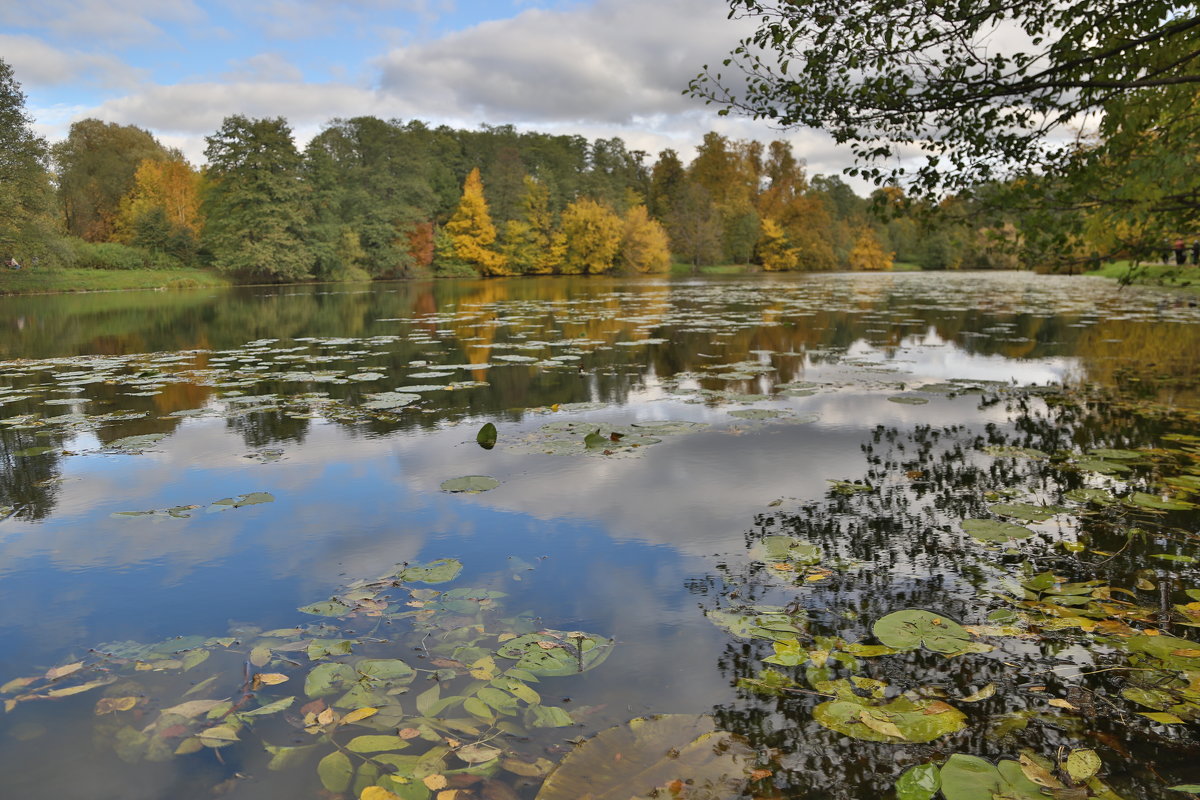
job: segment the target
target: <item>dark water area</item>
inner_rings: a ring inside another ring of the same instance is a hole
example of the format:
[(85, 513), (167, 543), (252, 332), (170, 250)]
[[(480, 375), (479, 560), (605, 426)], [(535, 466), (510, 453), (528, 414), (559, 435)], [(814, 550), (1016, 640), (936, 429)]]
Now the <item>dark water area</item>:
[[(27, 798), (323, 798), (496, 800), (595, 797), (932, 798), (935, 778), (947, 800), (1004, 797), (1187, 797), (1168, 787), (1200, 783), (1200, 547), (1199, 309), (1178, 295), (1091, 279), (1007, 273), (911, 274), (665, 280), (539, 279), (0, 298), (0, 701), (0, 796)], [(478, 492), (453, 491), (462, 476), (488, 476)]]

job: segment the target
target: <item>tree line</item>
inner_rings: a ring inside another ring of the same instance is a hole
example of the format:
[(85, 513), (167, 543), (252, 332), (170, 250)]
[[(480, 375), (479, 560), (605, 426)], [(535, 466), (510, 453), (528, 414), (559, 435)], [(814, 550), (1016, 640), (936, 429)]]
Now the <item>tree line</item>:
[(0, 65), (0, 257), (45, 264), (114, 268), (185, 265), (210, 265), (245, 280), (273, 281), (370, 279), (432, 275), (453, 277), (664, 272), (675, 262), (689, 265), (740, 264), (767, 270), (890, 270), (895, 259), (932, 268), (1017, 266), (993, 244), (1003, 221), (972, 219), (971, 213), (930, 215), (933, 205), (914, 203), (886, 188), (864, 199), (836, 176), (810, 176), (787, 142), (737, 141), (713, 132), (705, 135), (689, 164), (668, 148), (652, 158), (621, 140), (517, 131), (513, 126), (485, 126), (477, 131), (370, 117), (333, 120), (301, 151), (286, 120), (230, 116), (206, 141), (206, 167), (197, 168), (142, 128), (90, 119), (75, 122), (64, 140), (51, 146), (33, 133), (19, 85), (8, 65)]

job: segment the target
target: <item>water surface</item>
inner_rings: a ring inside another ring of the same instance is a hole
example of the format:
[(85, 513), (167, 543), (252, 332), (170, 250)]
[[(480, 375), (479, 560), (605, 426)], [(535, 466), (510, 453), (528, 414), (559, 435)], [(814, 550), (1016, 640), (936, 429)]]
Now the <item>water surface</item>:
[[(1196, 379), (1200, 310), (1170, 294), (1089, 279), (1009, 274), (893, 274), (670, 280), (559, 279), (0, 298), (0, 641), (0, 680), (38, 678), (4, 687), (10, 710), (0, 721), (6, 793), (26, 798), (328, 797), (316, 765), (355, 735), (422, 730), (400, 753), (448, 752), (432, 769), (427, 762), (400, 796), (430, 798), (429, 773), (476, 797), (535, 797), (542, 780), (457, 749), (474, 740), (514, 758), (559, 762), (573, 740), (648, 714), (708, 714), (754, 749), (752, 796), (867, 798), (889, 790), (904, 769), (960, 753), (995, 759), (1087, 749), (1102, 756), (1106, 783), (1123, 797), (1183, 796), (1164, 787), (1197, 781), (1189, 695), (1170, 688), (1197, 676), (1187, 664), (1155, 663), (1170, 691), (1149, 704), (1121, 676), (1150, 657), (1138, 643), (1148, 634), (1192, 639), (1193, 555)], [(589, 633), (607, 656), (593, 668), (532, 683), (549, 718), (523, 700), (483, 716), (415, 702), (434, 685), (466, 697), (497, 676), (473, 662), (517, 636), (543, 630)], [(966, 722), (927, 742), (837, 730), (817, 708), (855, 677), (879, 681), (879, 698), (950, 703)], [(304, 678), (320, 663), (359, 664), (362, 658), (406, 660), (416, 677), (375, 687), (376, 727), (313, 729)], [(873, 623), (902, 609), (927, 609), (968, 625), (1010, 628), (971, 634), (990, 650), (949, 656), (927, 648), (856, 658), (847, 646), (875, 643)], [(322, 617), (297, 610), (439, 558), (462, 562), (451, 582), (388, 586), (383, 610)], [(1043, 573), (1088, 585), (1084, 627), (1046, 624), (1063, 610), (1019, 584)], [(723, 614), (753, 619), (766, 605), (791, 616), (795, 635), (742, 637)], [(981, 541), (962, 528), (964, 518), (1028, 525), (1029, 539)], [(232, 710), (163, 721), (162, 711), (194, 699), (241, 703)], [(442, 491), (444, 480), (489, 475), (499, 486), (477, 495)], [(1005, 501), (1062, 508), (1031, 522), (992, 509)], [(460, 587), (475, 606), (433, 612), (433, 592)], [(353, 754), (357, 782), (340, 790), (355, 798), (369, 782), (371, 758)], [(350, 641), (350, 653), (319, 654), (289, 642)], [(1182, 505), (1165, 509), (1118, 503), (1136, 491)], [(1117, 505), (1078, 500), (1063, 499), (1079, 488), (1107, 492)], [(239, 713), (290, 697), (291, 707), (237, 721)], [(777, 669), (791, 684), (762, 692), (763, 669)], [(263, 746), (309, 748), (282, 765)], [(779, 662), (781, 639), (797, 643), (804, 661)], [(489, 421), (498, 429), (495, 448), (480, 447), (476, 433)], [(233, 727), (236, 742), (205, 740), (204, 730)], [(249, 686), (252, 673), (287, 676), (285, 683)], [(1112, 596), (1133, 608), (1099, 609)], [(990, 684), (994, 695), (960, 702)]]

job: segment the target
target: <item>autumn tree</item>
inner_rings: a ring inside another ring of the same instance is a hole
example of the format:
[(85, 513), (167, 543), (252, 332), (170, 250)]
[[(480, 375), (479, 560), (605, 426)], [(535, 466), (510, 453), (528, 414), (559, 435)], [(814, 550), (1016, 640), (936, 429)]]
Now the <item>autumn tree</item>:
[(770, 217), (762, 219), (762, 234), (757, 246), (757, 259), (765, 271), (784, 271), (796, 269), (799, 263), (796, 249), (792, 247), (782, 226)]
[(807, 126), (826, 130), (855, 153), (855, 172), (882, 184), (896, 183), (931, 201), (996, 183), (1008, 191), (989, 193), (997, 208), (1028, 208), (1023, 234), (1048, 237), (1043, 249), (1050, 252), (1080, 235), (1089, 218), (1105, 217), (1102, 225), (1143, 231), (1144, 241), (1117, 243), (1135, 254), (1148, 254), (1166, 229), (1193, 230), (1200, 222), (1200, 171), (1194, 169), (1200, 150), (1198, 15), (1194, 3), (1171, 0), (1065, 0), (1049, 3), (994, 3), (978, 0), (929, 5), (900, 0), (868, 2), (728, 0), (732, 17), (750, 18), (758, 27), (725, 61), (731, 79), (706, 68), (689, 87), (692, 94), (783, 127)]
[(883, 271), (892, 269), (894, 253), (885, 252), (878, 239), (870, 228), (864, 227), (859, 230), (855, 243), (848, 256), (848, 265), (851, 270), (860, 271)]
[(206, 138), (207, 175), (210, 181), (204, 204), (206, 223), (204, 238), (213, 255), (215, 265), (223, 270), (268, 280), (294, 280), (310, 276), (314, 260), (305, 235), (308, 218), (308, 188), (303, 181), (302, 159), (296, 148), (290, 127), (284, 119), (253, 119), (237, 115), (225, 118), (220, 130)]
[(125, 243), (165, 251), (182, 258), (188, 258), (193, 252), (202, 229), (201, 204), (201, 176), (178, 151), (173, 151), (164, 159), (144, 159), (135, 173), (133, 188), (120, 203), (114, 226), (114, 238)]
[(666, 272), (670, 267), (670, 254), (669, 241), (665, 228), (656, 220), (650, 218), (646, 206), (638, 205), (630, 208), (624, 216), (622, 237), (620, 242), (619, 263), (622, 269), (629, 272), (649, 273)]
[(146, 160), (161, 160), (168, 157), (167, 151), (149, 132), (134, 126), (103, 122), (96, 119), (85, 119), (72, 124), (66, 139), (53, 147), (53, 156), (57, 171), (58, 189), (67, 230), (71, 234), (92, 242), (111, 241), (115, 235), (120, 204), (134, 187), (138, 167)]
[(518, 219), (510, 220), (505, 224), (501, 252), (510, 270), (516, 274), (550, 274), (556, 266), (556, 254), (553, 246), (554, 220), (549, 207), (549, 192), (545, 185), (529, 176), (524, 177), (524, 193), (520, 202), (520, 215)]
[(571, 204), (563, 211), (560, 228), (561, 264), (560, 271), (566, 274), (601, 274), (612, 270), (621, 245), (624, 226), (621, 219), (608, 207), (586, 198)]
[(505, 265), (503, 257), (492, 248), (498, 236), (489, 214), (479, 169), (475, 168), (468, 174), (458, 207), (443, 229), (451, 244), (457, 260), (472, 267), (484, 276), (495, 276), (512, 274)]
[(32, 263), (32, 258), (48, 257), (59, 240), (53, 213), (53, 191), (46, 165), (46, 143), (33, 132), (30, 119), (24, 111), (25, 97), (9, 66), (0, 58), (0, 260), (15, 258), (21, 263)]

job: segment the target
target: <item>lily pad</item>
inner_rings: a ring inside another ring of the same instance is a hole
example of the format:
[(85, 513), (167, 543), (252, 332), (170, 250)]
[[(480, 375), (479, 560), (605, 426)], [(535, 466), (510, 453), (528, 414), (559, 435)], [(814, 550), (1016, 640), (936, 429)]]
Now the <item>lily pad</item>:
[(909, 405), (921, 405), (926, 404), (929, 402), (928, 398), (910, 395), (900, 395), (896, 396), (889, 396), (887, 400), (894, 403)]
[(462, 570), (462, 562), (457, 559), (440, 559), (424, 564), (407, 566), (397, 572), (397, 576), (401, 581), (429, 583), (431, 584), (447, 582), (454, 579)]
[(962, 527), (964, 531), (974, 538), (983, 541), (998, 542), (1002, 543), (1017, 540), (1026, 539), (1034, 533), (1027, 528), (1009, 523), (986, 519), (967, 519), (962, 522)]
[(500, 485), (500, 481), (490, 476), (473, 475), (445, 480), (440, 486), (441, 490), (452, 493), (479, 493), (491, 490)]
[(1068, 510), (1054, 506), (1042, 506), (1026, 503), (1015, 503), (1007, 504), (1002, 503), (989, 506), (989, 511), (1001, 515), (1024, 520), (1030, 522), (1041, 522), (1049, 519), (1056, 514)]
[(490, 450), (495, 447), (497, 440), (498, 434), (496, 426), (493, 423), (489, 422), (482, 426), (477, 435), (476, 440), (480, 447), (486, 450)]
[(976, 756), (957, 753), (950, 757), (940, 770), (941, 790), (946, 800), (992, 800), (996, 797), (1012, 798), (1012, 800), (1045, 800), (1046, 795), (1039, 786), (1025, 776), (1018, 761), (1002, 760), (998, 766)]
[(966, 724), (966, 715), (947, 703), (936, 699), (902, 696), (881, 704), (858, 695), (849, 681), (841, 680), (831, 685), (822, 684), (821, 689), (837, 691), (838, 699), (819, 704), (813, 711), (814, 719), (823, 726), (856, 739), (877, 742), (902, 742), (925, 743), (962, 729)]
[(541, 676), (562, 676), (580, 673), (598, 666), (606, 660), (615, 642), (592, 634), (549, 630), (544, 630), (520, 636), (505, 643), (497, 650), (497, 655), (503, 658), (516, 660), (515, 668)]
[(735, 797), (740, 795), (752, 766), (753, 751), (732, 734), (716, 729), (711, 717), (703, 715), (662, 715), (631, 720), (628, 724), (602, 731), (569, 753), (543, 783), (535, 800), (576, 800), (581, 797), (597, 800), (622, 800), (655, 795), (662, 787), (676, 782), (686, 786), (704, 787), (704, 796)]
[(882, 643), (897, 650), (911, 650), (923, 646), (932, 651), (947, 654), (961, 653), (971, 642), (970, 634), (958, 623), (941, 614), (919, 609), (908, 609), (891, 613), (876, 621), (873, 627), (874, 634)]

